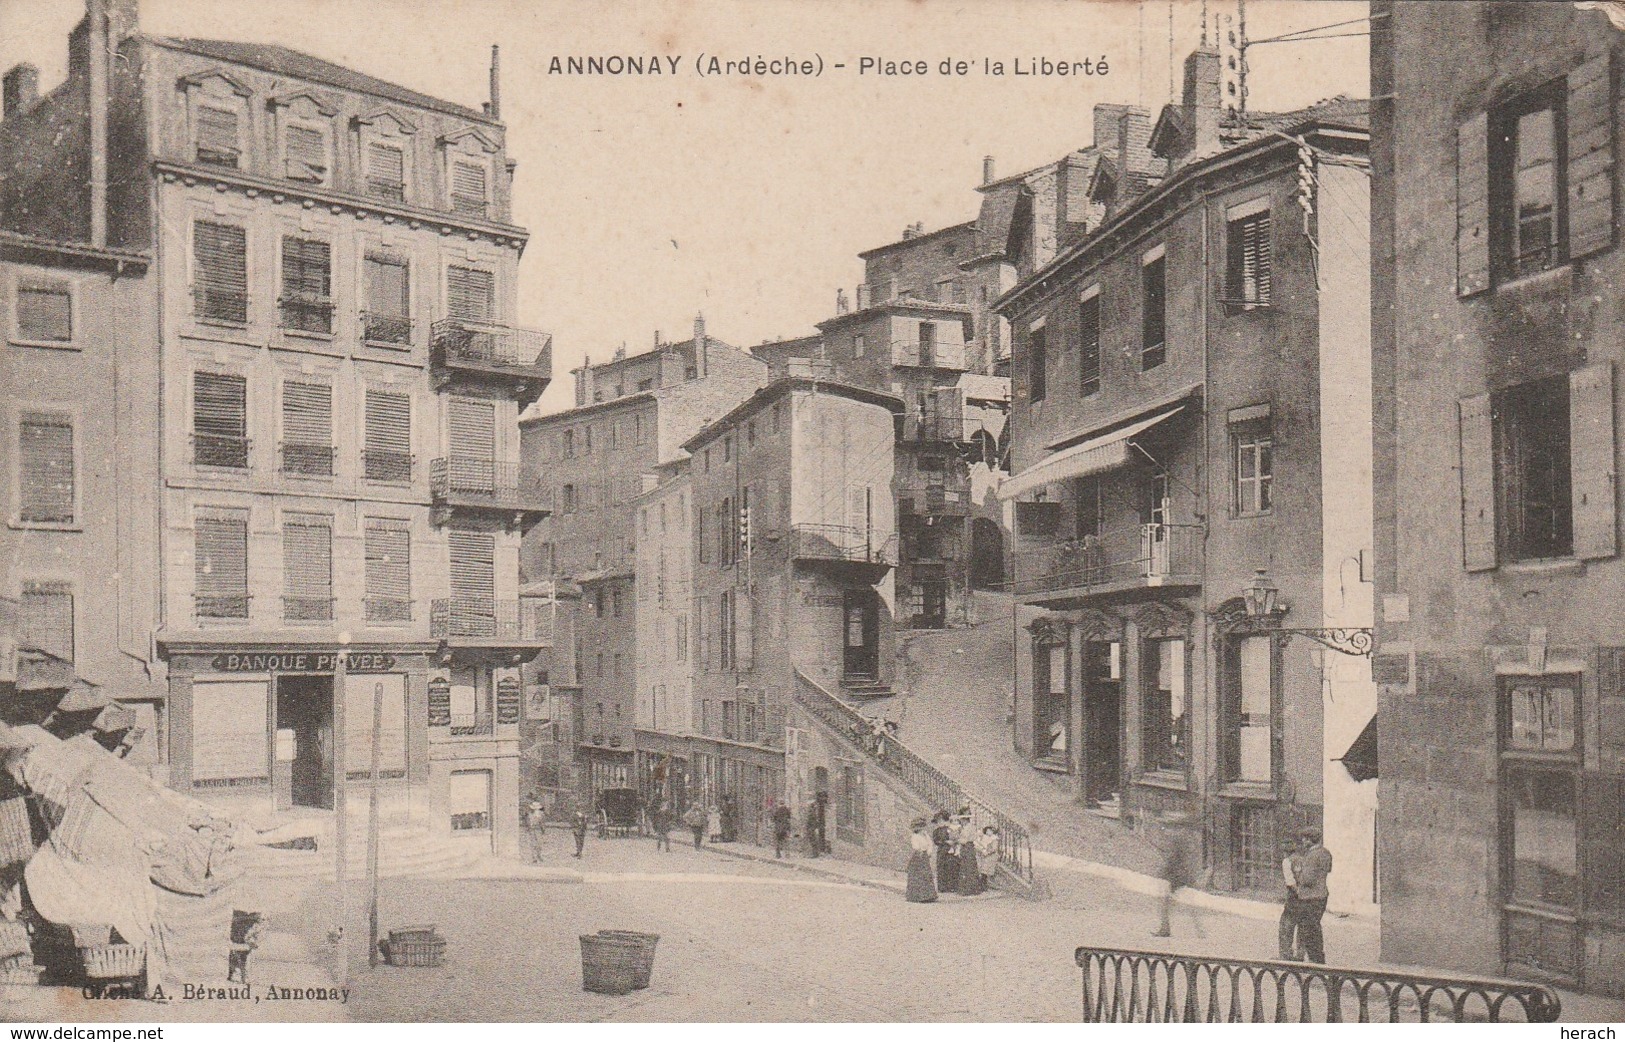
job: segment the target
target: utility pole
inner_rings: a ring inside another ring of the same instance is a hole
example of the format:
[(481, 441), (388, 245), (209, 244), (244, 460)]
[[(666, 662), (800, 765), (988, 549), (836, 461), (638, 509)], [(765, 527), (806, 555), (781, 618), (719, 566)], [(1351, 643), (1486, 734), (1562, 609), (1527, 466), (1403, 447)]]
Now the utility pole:
[(374, 686), (370, 760), (370, 771), (367, 846), (367, 867), (369, 936), (368, 959), (370, 967), (377, 965), (379, 934), (379, 814), (379, 767), (381, 744), (381, 724), (383, 697), (383, 682), (376, 682)]
[(347, 729), (345, 692), (347, 677), (349, 633), (340, 634), (334, 668), (333, 691), (333, 729), (334, 793), (333, 798), (336, 843), (335, 860), (335, 883), (338, 896), (339, 928), (338, 951), (340, 984), (347, 983), (349, 976), (350, 941), (346, 930), (348, 905), (346, 884), (348, 833), (346, 792), (348, 767), (345, 754)]

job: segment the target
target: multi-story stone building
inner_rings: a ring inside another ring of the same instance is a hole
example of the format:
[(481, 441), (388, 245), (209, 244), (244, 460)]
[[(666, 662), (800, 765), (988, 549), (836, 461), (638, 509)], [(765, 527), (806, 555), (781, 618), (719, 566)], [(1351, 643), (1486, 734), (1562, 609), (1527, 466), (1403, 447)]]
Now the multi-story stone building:
[(639, 642), (638, 606), (643, 595), (637, 570), (636, 500), (644, 493), (646, 476), (683, 458), (682, 444), (709, 421), (722, 416), (766, 382), (767, 365), (707, 334), (703, 319), (696, 319), (693, 339), (679, 343), (659, 343), (649, 352), (576, 369), (576, 408), (525, 420), (522, 424), (526, 467), (548, 475), (555, 511), (526, 535), (524, 568), (527, 578), (570, 580), (582, 590), (575, 635), (580, 725), (574, 750), (557, 758), (579, 774), (565, 784), (588, 803), (603, 789), (633, 786), (633, 733), (639, 691), (638, 660), (648, 652)]
[(1618, 242), (1621, 119), (1618, 85), (1625, 49), (1625, 20), (1600, 5), (1382, 3), (1374, 5), (1370, 77), (1373, 93), (1373, 324), (1381, 788), (1383, 959), (1546, 978), (1625, 996), (1625, 633), (1617, 610), (1625, 593), (1625, 564), (1619, 556), (1618, 319), (1625, 259)]
[[(0, 596), (10, 602), (12, 626), (0, 640), (0, 673), (25, 689), (79, 678), (96, 684), (128, 709), (129, 762), (160, 770), (167, 751), (162, 684), (155, 676), (150, 634), (156, 617), (157, 405), (148, 390), (157, 378), (155, 291), (147, 253), (0, 231), (0, 313), (4, 348), (0, 355), (0, 427), (6, 471), (0, 481)], [(5, 120), (0, 120), (0, 155), (9, 136), (11, 116), (22, 118), (38, 100), (29, 90), (11, 90), (19, 75), (15, 70), (7, 81)]]
[(1219, 100), (1219, 55), (1204, 48), (1186, 61), (1183, 103), (1166, 107), (1148, 140), (1161, 175), (1124, 177), (1101, 164), (1090, 184), (1101, 222), (1022, 278), (997, 304), (1015, 331), (1012, 476), (998, 492), (1015, 506), (1014, 588), (1019, 602), (1042, 610), (1017, 658), (1015, 742), (1037, 767), (1069, 773), (1096, 813), (1125, 817), (1180, 811), (1203, 823), (1205, 856), (1219, 889), (1276, 890), (1284, 831), (1323, 820), (1337, 863), (1333, 907), (1369, 908), (1373, 902), (1374, 782), (1356, 782), (1339, 760), (1370, 721), (1375, 697), (1361, 639), (1337, 654), (1332, 627), (1369, 628), (1369, 377), (1364, 104), (1339, 102), (1297, 113), (1226, 120)]
[(742, 840), (771, 841), (766, 812), (780, 799), (801, 807), (819, 791), (839, 796), (809, 762), (786, 777), (785, 735), (797, 670), (832, 691), (886, 687), (893, 681), (893, 635), (896, 609), (891, 578), (897, 543), (891, 494), (895, 417), (903, 408), (897, 399), (862, 388), (798, 378), (776, 381), (688, 440), (688, 476), (673, 483), (679, 503), (686, 493), (690, 505), (691, 659), (675, 671), (691, 675), (692, 735), (679, 747), (663, 747), (687, 776), (687, 795), (720, 805), (727, 800)]
[[(143, 390), (158, 403), (159, 598), (153, 640), (166, 669), (167, 757), (173, 785), (260, 808), (331, 809), (351, 776), (367, 771), (374, 699), (383, 701), (382, 769), (393, 808), (429, 808), (429, 827), (511, 847), (518, 803), (518, 728), (523, 699), (519, 667), (552, 641), (550, 601), (519, 596), (519, 533), (548, 510), (544, 488), (520, 469), (517, 415), (550, 381), (549, 338), (514, 324), (517, 263), (527, 234), (510, 219), (510, 181), (493, 54), (491, 100), (482, 111), (443, 101), (277, 46), (140, 35), (133, 0), (95, 0), (71, 39), (69, 84), (18, 118), (6, 189), (9, 212), (25, 201), (34, 220), (79, 180), (107, 199), (103, 234), (111, 246), (150, 250), (157, 283), (157, 364)], [(110, 146), (81, 160), (75, 142), (102, 129)]]

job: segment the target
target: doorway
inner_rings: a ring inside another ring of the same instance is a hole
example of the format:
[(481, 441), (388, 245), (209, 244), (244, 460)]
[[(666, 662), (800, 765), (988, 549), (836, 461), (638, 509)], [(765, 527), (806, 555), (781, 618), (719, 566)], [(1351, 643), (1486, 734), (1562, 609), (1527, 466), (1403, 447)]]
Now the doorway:
[(288, 782), (285, 790), (290, 806), (331, 810), (334, 805), (334, 773), (333, 679), (329, 676), (281, 676), (276, 680), (276, 720), (278, 760), (287, 764)]
[(879, 621), (877, 597), (872, 589), (846, 591), (843, 599), (844, 611), (843, 642), (844, 646), (843, 673), (846, 678), (872, 680), (878, 679), (879, 653)]
[(973, 586), (979, 589), (994, 587), (1004, 583), (1004, 539), (997, 523), (989, 518), (975, 518), (972, 522), (971, 574)]
[(1113, 642), (1091, 641), (1084, 644), (1084, 675), (1086, 747), (1086, 798), (1096, 804), (1115, 804), (1121, 789), (1121, 644)]

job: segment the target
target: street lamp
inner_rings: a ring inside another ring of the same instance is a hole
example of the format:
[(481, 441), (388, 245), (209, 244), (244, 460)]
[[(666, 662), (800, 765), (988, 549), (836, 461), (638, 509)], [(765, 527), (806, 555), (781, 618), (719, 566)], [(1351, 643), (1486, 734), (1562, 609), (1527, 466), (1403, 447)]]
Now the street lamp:
[(1266, 569), (1260, 568), (1255, 570), (1253, 578), (1243, 591), (1243, 595), (1248, 615), (1254, 619), (1271, 617), (1275, 612), (1278, 589), (1270, 583)]

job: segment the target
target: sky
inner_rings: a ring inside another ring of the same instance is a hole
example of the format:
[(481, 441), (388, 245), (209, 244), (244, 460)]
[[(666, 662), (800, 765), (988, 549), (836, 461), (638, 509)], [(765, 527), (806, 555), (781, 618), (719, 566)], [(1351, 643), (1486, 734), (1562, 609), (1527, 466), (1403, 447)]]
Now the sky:
[[(141, 28), (157, 34), (280, 43), (450, 101), (477, 107), (487, 98), (490, 46), (502, 45), (502, 106), (509, 156), (518, 161), (513, 215), (532, 235), (520, 267), (519, 321), (554, 334), (554, 383), (537, 407), (544, 412), (569, 407), (581, 359), (606, 360), (623, 342), (632, 354), (650, 348), (657, 330), (668, 340), (687, 339), (696, 313), (704, 313), (709, 334), (739, 346), (810, 334), (834, 309), (836, 288), (851, 290), (863, 277), (858, 252), (896, 240), (915, 221), (930, 231), (975, 217), (983, 155), (993, 155), (1000, 177), (1045, 163), (1091, 142), (1091, 108), (1100, 101), (1162, 106), (1201, 33), (1201, 0), (455, 0), (141, 0)], [(1355, 36), (1318, 42), (1260, 45), (1250, 50), (1250, 108), (1286, 110), (1339, 94), (1368, 94), (1367, 37)], [(42, 91), (64, 76), (67, 33), (83, 14), (83, 0), (0, 0), (0, 70), (26, 60), (40, 67)], [(1246, 5), (1247, 35), (1252, 41), (1367, 16), (1367, 3), (1254, 0)], [(549, 73), (553, 57), (681, 55), (676, 76), (573, 76)], [(694, 63), (701, 54), (728, 60), (787, 57), (824, 62), (821, 76), (699, 76)], [(1105, 76), (1015, 76), (1014, 62), (1101, 60)], [(864, 58), (928, 63), (925, 76), (859, 73)], [(1235, 0), (1209, 0), (1209, 18), (1236, 14)], [(969, 63), (967, 75), (940, 75), (944, 58)], [(983, 59), (1004, 62), (1005, 76), (984, 74)], [(1331, 32), (1364, 32), (1361, 23)]]

